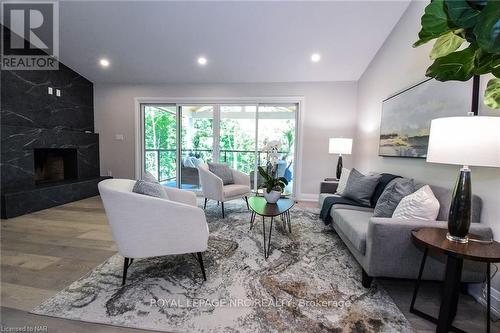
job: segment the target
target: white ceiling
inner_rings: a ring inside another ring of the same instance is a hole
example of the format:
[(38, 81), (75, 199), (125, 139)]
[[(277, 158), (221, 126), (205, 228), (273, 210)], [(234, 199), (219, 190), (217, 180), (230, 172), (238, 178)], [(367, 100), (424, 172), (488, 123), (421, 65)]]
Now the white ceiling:
[[(266, 2), (214, 2), (108, 1), (90, 2), (78, 1), (60, 2), (60, 53), (61, 61), (95, 82), (148, 83), (254, 82), (282, 82), (358, 80), (361, 75), (409, 4), (409, 0), (399, 1)], [(102, 56), (108, 58), (112, 65), (104, 70), (97, 63)], [(196, 60), (199, 55), (205, 55), (209, 63), (204, 67), (197, 66)], [(321, 62), (315, 63), (310, 62), (310, 55), (315, 52), (321, 53)]]

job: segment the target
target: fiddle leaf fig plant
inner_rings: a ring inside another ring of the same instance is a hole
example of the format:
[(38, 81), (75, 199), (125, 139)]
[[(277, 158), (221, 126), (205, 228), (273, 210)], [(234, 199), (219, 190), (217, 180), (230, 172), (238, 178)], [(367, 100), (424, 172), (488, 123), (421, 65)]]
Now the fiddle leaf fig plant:
[(418, 35), (419, 39), (412, 46), (417, 47), (435, 39), (435, 41), (429, 57), (434, 61), (427, 70), (426, 75), (439, 81), (467, 81), (477, 75), (491, 74), (495, 76), (489, 80), (484, 96), (484, 103), (491, 108), (500, 109), (500, 1), (496, 0), (433, 0), (427, 6), (421, 19), (421, 29)]

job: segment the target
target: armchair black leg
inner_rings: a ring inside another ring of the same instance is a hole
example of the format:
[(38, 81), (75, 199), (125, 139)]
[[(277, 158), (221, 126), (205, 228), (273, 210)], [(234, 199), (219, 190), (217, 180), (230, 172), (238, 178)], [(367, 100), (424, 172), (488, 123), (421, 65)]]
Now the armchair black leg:
[(128, 267), (132, 264), (133, 261), (134, 260), (126, 257), (124, 259), (123, 273), (122, 280), (122, 286), (125, 285), (127, 274)]
[(200, 264), (200, 268), (201, 268), (204, 281), (207, 281), (206, 276), (205, 270), (203, 262), (202, 254), (201, 252), (197, 252), (197, 256), (199, 264)]
[(370, 288), (372, 283), (373, 277), (369, 276), (363, 268), (362, 270), (362, 286), (366, 288)]
[(248, 199), (247, 196), (244, 197), (246, 204), (248, 211), (249, 209)]
[(225, 218), (224, 206), (224, 202), (221, 202), (222, 216), (222, 218)]
[(207, 201), (209, 199), (205, 198), (204, 203), (204, 209), (206, 209)]

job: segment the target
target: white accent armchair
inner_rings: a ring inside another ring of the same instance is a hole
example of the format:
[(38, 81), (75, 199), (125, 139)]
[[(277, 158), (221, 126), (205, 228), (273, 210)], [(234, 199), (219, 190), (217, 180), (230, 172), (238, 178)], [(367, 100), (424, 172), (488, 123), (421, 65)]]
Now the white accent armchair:
[(113, 237), (117, 244), (118, 251), (124, 258), (122, 285), (126, 284), (127, 268), (132, 264), (134, 258), (139, 258), (191, 253), (197, 253), (197, 259), (202, 271), (204, 281), (206, 277), (201, 253), (207, 249), (209, 231), (204, 211), (196, 206), (196, 197), (194, 193), (173, 188), (165, 188), (168, 200), (135, 193), (132, 190), (136, 181), (125, 179), (108, 179), (100, 182), (98, 186), (108, 220), (111, 227)]
[(248, 208), (247, 196), (251, 194), (250, 179), (249, 175), (231, 168), (234, 184), (224, 185), (222, 179), (210, 171), (207, 165), (201, 165), (198, 167), (199, 173), (200, 183), (202, 187), (202, 191), (205, 198), (204, 209), (206, 209), (206, 204), (209, 199), (217, 201), (221, 203), (222, 215), (223, 219), (225, 217), (224, 206), (224, 202), (241, 198), (245, 199)]

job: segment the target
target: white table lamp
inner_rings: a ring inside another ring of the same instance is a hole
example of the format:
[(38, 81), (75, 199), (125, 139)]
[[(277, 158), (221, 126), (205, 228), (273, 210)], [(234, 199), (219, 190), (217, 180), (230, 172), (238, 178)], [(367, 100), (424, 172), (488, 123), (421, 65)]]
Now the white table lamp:
[(462, 165), (453, 193), (448, 220), (448, 239), (456, 242), (467, 243), (467, 236), (471, 221), (471, 200), (472, 196), (471, 185), (471, 171), (468, 166), (500, 167), (500, 117), (471, 116), (467, 117), (454, 117), (434, 119), (431, 123), (429, 142), (427, 154), (427, 162)]
[(342, 161), (342, 154), (347, 154), (347, 155), (351, 154), (352, 148), (352, 138), (329, 138), (329, 154), (339, 154), (336, 173), (336, 179), (340, 179), (343, 164)]

